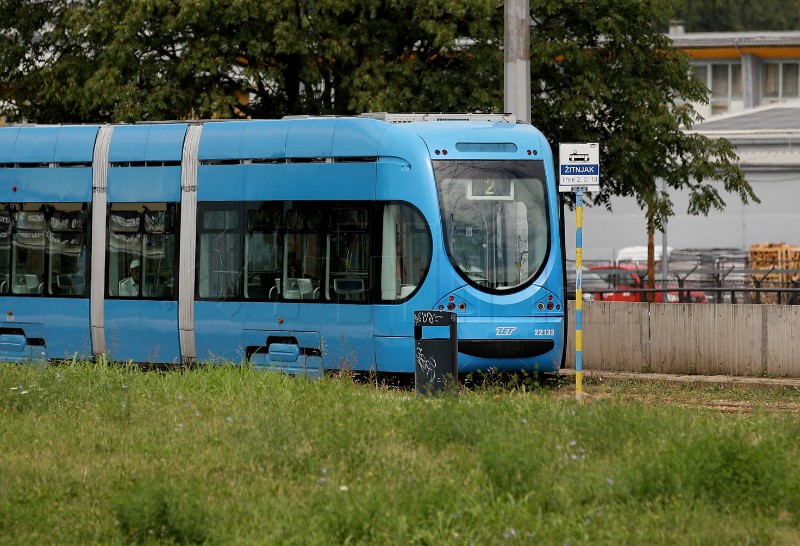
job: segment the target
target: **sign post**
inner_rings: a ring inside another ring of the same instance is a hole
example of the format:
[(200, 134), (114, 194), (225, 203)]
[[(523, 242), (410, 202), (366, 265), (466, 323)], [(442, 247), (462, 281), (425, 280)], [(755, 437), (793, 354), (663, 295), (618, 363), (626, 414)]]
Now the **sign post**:
[(576, 398), (579, 402), (583, 396), (582, 333), (582, 254), (583, 247), (582, 240), (583, 222), (582, 218), (583, 198), (584, 191), (599, 191), (599, 143), (561, 143), (559, 149), (560, 167), (559, 192), (576, 192), (576, 257), (575, 330), (576, 366)]

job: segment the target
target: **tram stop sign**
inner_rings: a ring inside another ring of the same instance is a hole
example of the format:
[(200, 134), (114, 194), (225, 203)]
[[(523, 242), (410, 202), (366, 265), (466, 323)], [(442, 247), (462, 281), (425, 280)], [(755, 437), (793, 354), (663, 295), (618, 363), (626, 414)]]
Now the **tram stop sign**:
[(599, 191), (599, 143), (560, 143), (559, 148), (560, 169), (559, 186), (559, 192), (569, 192), (574, 191), (578, 188), (583, 188), (589, 191)]

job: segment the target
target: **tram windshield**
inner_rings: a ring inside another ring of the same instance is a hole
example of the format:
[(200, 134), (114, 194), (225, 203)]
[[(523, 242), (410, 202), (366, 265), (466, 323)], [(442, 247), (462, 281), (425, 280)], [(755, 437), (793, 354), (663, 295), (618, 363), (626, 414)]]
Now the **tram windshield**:
[(544, 264), (548, 252), (549, 230), (544, 166), (542, 161), (441, 160), (433, 161), (443, 219), (444, 237), (450, 259), (461, 276), (471, 284), (488, 291), (503, 291), (520, 287), (530, 281)]

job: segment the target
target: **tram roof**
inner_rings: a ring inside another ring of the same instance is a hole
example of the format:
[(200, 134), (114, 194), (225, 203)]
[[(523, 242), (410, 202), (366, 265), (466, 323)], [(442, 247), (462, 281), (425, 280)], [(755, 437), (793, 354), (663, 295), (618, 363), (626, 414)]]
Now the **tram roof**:
[[(517, 126), (515, 116), (505, 114), (419, 114), (372, 113), (354, 117), (292, 116), (279, 120), (237, 120), (201, 121), (204, 127), (200, 138), (198, 160), (222, 160), (232, 158), (264, 158), (373, 157), (378, 155), (382, 136), (394, 125), (401, 132), (408, 131), (424, 136), (440, 136), (455, 130), (467, 140), (476, 129), (486, 138), (484, 127), (502, 124), (511, 127)], [(19, 125), (0, 128), (0, 163), (52, 162), (56, 163), (91, 162), (98, 125)], [(114, 126), (109, 151), (109, 162), (180, 161), (186, 129), (191, 122), (156, 122)]]
[(180, 124), (155, 124), (125, 125), (115, 126), (112, 134), (109, 151), (109, 162), (120, 162), (181, 161), (183, 144), (187, 123)]
[(381, 137), (389, 125), (375, 120), (339, 117), (319, 117), (276, 120), (247, 120), (224, 123), (208, 123), (204, 126), (200, 141), (199, 160), (234, 158), (298, 158), (376, 156)]
[(94, 146), (98, 125), (66, 126), (57, 126), (33, 125), (31, 126), (17, 126), (5, 127), (0, 130), (0, 163), (10, 164), (39, 162), (44, 163), (88, 163), (92, 161)]

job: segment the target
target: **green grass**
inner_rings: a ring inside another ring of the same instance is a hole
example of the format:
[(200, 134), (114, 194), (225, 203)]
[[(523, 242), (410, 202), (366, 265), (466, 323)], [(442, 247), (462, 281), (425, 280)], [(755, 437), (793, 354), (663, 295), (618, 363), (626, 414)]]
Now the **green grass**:
[(770, 411), (796, 402), (797, 393), (790, 390), (726, 391), (726, 398), (747, 401), (752, 409), (746, 416), (693, 407), (694, 401), (718, 400), (719, 388), (586, 381), (587, 402), (572, 401), (569, 382), (542, 387), (519, 384), (509, 390), (486, 386), (434, 399), (344, 378), (309, 381), (232, 366), (207, 367), (188, 371), (142, 372), (131, 368), (80, 364), (45, 368), (0, 366), (0, 544), (477, 544), (800, 544), (800, 427), (793, 411)]

